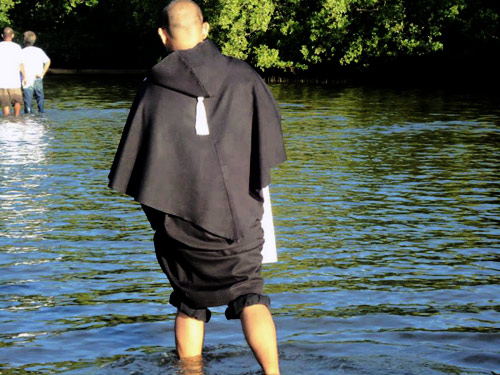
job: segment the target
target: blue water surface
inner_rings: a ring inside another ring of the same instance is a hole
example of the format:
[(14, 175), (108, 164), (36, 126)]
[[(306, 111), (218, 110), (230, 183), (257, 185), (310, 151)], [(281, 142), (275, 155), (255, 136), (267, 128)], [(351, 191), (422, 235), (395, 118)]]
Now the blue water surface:
[[(289, 160), (274, 171), (271, 190), (280, 262), (263, 267), (278, 332), (282, 374), (410, 375), (473, 374), (500, 374), (500, 258), (500, 111), (497, 97), (484, 92), (296, 85), (271, 85), (281, 108)], [(50, 77), (46, 77), (47, 114), (0, 118), (0, 374), (180, 374), (174, 351), (173, 324), (176, 310), (168, 304), (169, 286), (155, 259), (151, 231), (137, 203), (108, 189), (107, 176), (139, 77)], [(236, 321), (226, 321), (221, 306), (207, 325), (204, 374), (257, 374), (261, 373)]]

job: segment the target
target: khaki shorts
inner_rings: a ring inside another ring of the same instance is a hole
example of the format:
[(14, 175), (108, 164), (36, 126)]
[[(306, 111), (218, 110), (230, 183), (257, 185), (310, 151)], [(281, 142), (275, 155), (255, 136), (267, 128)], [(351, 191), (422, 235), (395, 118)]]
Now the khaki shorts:
[(16, 103), (22, 103), (23, 101), (22, 92), (20, 88), (0, 88), (0, 105), (2, 108), (7, 107)]

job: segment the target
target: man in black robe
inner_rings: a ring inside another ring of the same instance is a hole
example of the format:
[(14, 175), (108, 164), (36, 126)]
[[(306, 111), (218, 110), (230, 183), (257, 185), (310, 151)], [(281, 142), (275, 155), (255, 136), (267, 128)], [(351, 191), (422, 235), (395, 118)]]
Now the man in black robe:
[(110, 173), (110, 187), (133, 197), (141, 204), (155, 232), (154, 242), (158, 260), (173, 289), (169, 302), (178, 309), (175, 327), (177, 353), (181, 359), (201, 356), (205, 324), (210, 318), (209, 306), (229, 305), (225, 313), (228, 319), (240, 319), (246, 339), (266, 374), (279, 374), (276, 333), (269, 307), (269, 297), (262, 295), (261, 254), (264, 238), (261, 222), (263, 211), (263, 190), (270, 182), (270, 169), (286, 159), (282, 136), (280, 117), (276, 102), (260, 76), (244, 62), (223, 55), (207, 37), (209, 26), (203, 19), (200, 8), (192, 0), (174, 0), (162, 11), (164, 25), (157, 30), (163, 43), (171, 53), (151, 70), (141, 87), (132, 106)]

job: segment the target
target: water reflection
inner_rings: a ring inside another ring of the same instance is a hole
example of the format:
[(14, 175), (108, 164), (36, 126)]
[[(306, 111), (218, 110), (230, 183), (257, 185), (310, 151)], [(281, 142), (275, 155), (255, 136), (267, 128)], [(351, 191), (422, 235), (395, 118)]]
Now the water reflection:
[(0, 145), (3, 155), (3, 167), (8, 166), (25, 165), (41, 163), (45, 160), (45, 149), (48, 143), (45, 137), (46, 131), (43, 117), (31, 117), (5, 119), (2, 123), (2, 130), (0, 133)]
[[(272, 86), (282, 109), (289, 160), (274, 173), (273, 199), (280, 263), (265, 266), (266, 291), (270, 294), (278, 328), (283, 374), (489, 374), (500, 369), (500, 306), (498, 302), (500, 231), (500, 212), (498, 166), (500, 162), (500, 114), (494, 97), (480, 93), (286, 85)], [(174, 309), (168, 305), (169, 286), (155, 261), (149, 228), (140, 209), (129, 199), (107, 190), (107, 172), (139, 79), (48, 77), (45, 90), (50, 94), (47, 115), (0, 118), (0, 373), (5, 374), (116, 374), (121, 373), (174, 374), (183, 371), (173, 352)], [(260, 374), (236, 322), (226, 322), (221, 307), (207, 327), (204, 374)]]
[[(48, 144), (44, 118), (31, 116), (22, 119), (16, 118), (6, 118), (0, 125), (0, 148), (2, 155), (0, 161), (0, 199), (2, 203), (2, 214), (3, 218), (0, 222), (0, 230), (5, 237), (12, 237), (21, 234), (26, 238), (35, 239), (40, 235), (35, 231), (26, 231), (26, 226), (35, 227), (42, 225), (45, 214), (48, 208), (44, 201), (47, 194), (42, 185), (46, 175), (42, 166), (46, 161), (46, 151)], [(36, 264), (40, 260), (30, 259), (18, 264)], [(37, 192), (34, 197), (33, 192)]]

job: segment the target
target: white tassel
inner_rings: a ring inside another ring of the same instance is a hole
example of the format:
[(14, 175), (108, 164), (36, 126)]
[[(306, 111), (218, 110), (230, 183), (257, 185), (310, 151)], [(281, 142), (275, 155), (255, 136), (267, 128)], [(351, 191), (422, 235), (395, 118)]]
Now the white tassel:
[(196, 121), (195, 126), (197, 135), (209, 135), (208, 121), (207, 118), (205, 106), (203, 100), (205, 99), (202, 97), (198, 97), (197, 99), (196, 116)]
[(264, 232), (264, 239), (265, 241), (262, 249), (261, 254), (263, 258), (261, 263), (273, 263), (278, 261), (274, 226), (272, 213), (271, 200), (269, 186), (262, 189), (262, 193), (264, 201), (263, 204), (263, 215), (261, 223), (262, 228)]

